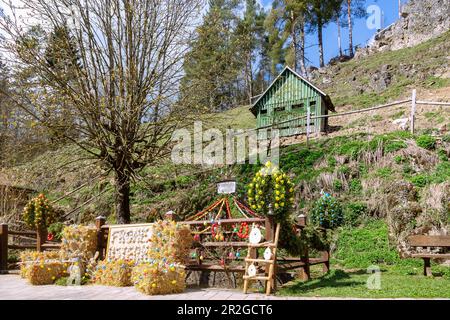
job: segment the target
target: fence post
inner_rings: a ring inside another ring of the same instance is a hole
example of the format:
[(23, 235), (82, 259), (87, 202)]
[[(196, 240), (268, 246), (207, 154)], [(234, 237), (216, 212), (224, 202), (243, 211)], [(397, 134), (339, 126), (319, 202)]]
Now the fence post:
[[(300, 257), (300, 259), (303, 263), (304, 264), (302, 268), (301, 269), (301, 278), (306, 281), (310, 280), (310, 272), (309, 257), (309, 253), (308, 248), (306, 245), (304, 255)], [(302, 214), (298, 216), (297, 221), (298, 224), (300, 228), (300, 235), (303, 231), (303, 230), (306, 226), (306, 216)]]
[(45, 244), (47, 237), (48, 234), (47, 229), (46, 227), (38, 227), (37, 230), (37, 236), (36, 249), (39, 253), (40, 252), (44, 251), (43, 245)]
[(8, 268), (7, 262), (8, 256), (8, 225), (6, 224), (0, 224), (0, 273), (4, 271), (6, 272)]
[(411, 114), (410, 118), (411, 130), (411, 134), (414, 134), (415, 128), (415, 121), (416, 103), (416, 96), (417, 92), (415, 88), (412, 93), (412, 99)]
[(307, 110), (307, 123), (306, 136), (306, 140), (307, 146), (309, 145), (309, 141), (310, 127), (310, 118), (311, 116), (309, 108)]
[(97, 250), (99, 253), (98, 259), (101, 260), (105, 257), (104, 256), (103, 250), (105, 246), (104, 245), (104, 231), (102, 227), (105, 223), (106, 222), (106, 218), (102, 216), (98, 216), (95, 220), (95, 224), (97, 231)]

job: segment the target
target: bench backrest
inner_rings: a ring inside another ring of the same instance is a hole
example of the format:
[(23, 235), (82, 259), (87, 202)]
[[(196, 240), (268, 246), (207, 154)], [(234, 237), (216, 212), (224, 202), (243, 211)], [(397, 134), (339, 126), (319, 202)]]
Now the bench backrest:
[(414, 235), (409, 237), (408, 236), (408, 241), (411, 246), (416, 247), (450, 247), (450, 235), (435, 236), (425, 235)]

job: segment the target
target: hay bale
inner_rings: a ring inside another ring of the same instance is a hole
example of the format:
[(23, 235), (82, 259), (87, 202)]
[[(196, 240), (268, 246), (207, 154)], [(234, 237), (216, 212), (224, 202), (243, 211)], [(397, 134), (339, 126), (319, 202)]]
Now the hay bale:
[(132, 286), (131, 277), (132, 269), (135, 265), (135, 263), (131, 261), (120, 260), (110, 261), (105, 260), (99, 262), (96, 267), (93, 277), (94, 283), (101, 285), (114, 286), (123, 287), (128, 286)]
[(185, 270), (184, 266), (176, 264), (156, 263), (151, 264), (149, 263), (142, 263), (133, 268), (132, 277), (131, 279), (136, 289), (141, 292), (150, 295), (167, 294), (180, 293), (184, 291), (186, 286), (185, 281)]
[(57, 251), (48, 251), (40, 252), (36, 251), (26, 250), (21, 253), (20, 256), (21, 263), (20, 264), (20, 276), (23, 278), (28, 278), (33, 265), (37, 264), (41, 265), (47, 261), (52, 260), (61, 260), (62, 256), (61, 257), (61, 252)]
[(189, 257), (189, 253), (193, 240), (190, 229), (188, 225), (178, 224), (175, 221), (161, 220), (154, 223), (153, 227), (152, 236), (150, 240), (151, 244), (148, 254), (151, 262), (177, 263), (184, 264)]
[(67, 269), (65, 265), (62, 261), (54, 260), (49, 260), (39, 263), (31, 263), (28, 271), (26, 277), (30, 284), (35, 285), (45, 285), (52, 284), (58, 279), (66, 275), (67, 275)]
[(61, 250), (63, 254), (66, 259), (72, 259), (77, 258), (86, 263), (94, 256), (97, 248), (97, 231), (95, 227), (89, 226), (72, 225), (70, 226), (66, 226), (63, 231)]

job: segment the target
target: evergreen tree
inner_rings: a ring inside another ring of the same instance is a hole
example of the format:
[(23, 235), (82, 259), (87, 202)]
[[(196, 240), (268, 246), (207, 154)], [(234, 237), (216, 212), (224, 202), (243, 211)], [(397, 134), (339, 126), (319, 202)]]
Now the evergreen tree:
[(346, 0), (342, 3), (344, 4), (343, 8), (345, 11), (347, 16), (347, 20), (344, 26), (348, 27), (349, 33), (349, 54), (352, 58), (354, 54), (353, 45), (353, 22), (354, 18), (361, 18), (366, 16), (365, 5), (365, 0)]
[(236, 84), (242, 63), (238, 58), (234, 31), (239, 19), (234, 12), (238, 5), (237, 0), (209, 0), (209, 9), (204, 17), (202, 25), (196, 29), (197, 35), (195, 40), (190, 43), (190, 51), (185, 58), (184, 67), (185, 75), (181, 83), (182, 94), (189, 97), (190, 103), (198, 107), (211, 111), (225, 110), (233, 106), (237, 100), (239, 89)]
[(245, 85), (243, 91), (244, 91), (244, 95), (251, 103), (251, 98), (254, 94), (256, 92), (254, 86), (254, 73), (256, 69), (255, 66), (257, 58), (260, 57), (263, 50), (264, 34), (264, 27), (263, 23), (265, 18), (265, 14), (255, 0), (245, 0), (245, 11), (243, 17), (239, 22), (236, 29), (235, 36), (236, 42), (234, 46), (238, 49), (239, 60), (243, 63), (242, 67)]
[(307, 22), (307, 11), (309, 0), (274, 0), (267, 24), (272, 37), (274, 47), (272, 56), (276, 59), (279, 54), (283, 52), (286, 64), (306, 75), (305, 54), (305, 26)]
[(319, 52), (320, 68), (325, 66), (324, 58), (323, 39), (323, 28), (332, 20), (335, 15), (337, 8), (340, 8), (343, 0), (311, 0), (310, 10), (312, 25), (311, 23), (312, 29), (317, 29), (318, 42), (319, 48)]

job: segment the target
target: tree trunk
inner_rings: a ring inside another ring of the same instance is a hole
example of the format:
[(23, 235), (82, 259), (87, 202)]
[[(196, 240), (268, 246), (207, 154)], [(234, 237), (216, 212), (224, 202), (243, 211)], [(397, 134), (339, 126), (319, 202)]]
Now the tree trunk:
[(321, 68), (325, 66), (324, 59), (323, 39), (323, 25), (321, 19), (319, 19), (318, 22), (318, 34), (319, 50), (320, 66)]
[(341, 33), (340, 20), (339, 16), (337, 16), (336, 20), (338, 36), (338, 40), (339, 56), (341, 57), (343, 56), (342, 45), (341, 37)]
[(115, 178), (116, 184), (115, 198), (116, 212), (117, 224), (128, 224), (131, 222), (130, 205), (130, 177), (125, 173), (121, 170), (117, 170)]
[(351, 0), (347, 0), (347, 4), (348, 8), (347, 7), (348, 19), (349, 37), (349, 53), (350, 57), (353, 57), (353, 41), (352, 16), (351, 4)]
[(293, 60), (293, 64), (292, 66), (295, 71), (297, 71), (297, 57), (298, 57), (297, 53), (298, 47), (297, 43), (296, 24), (296, 19), (292, 10), (291, 13), (291, 33), (293, 50), (294, 56)]
[(299, 43), (299, 62), (302, 75), (306, 77), (307, 73), (305, 61), (305, 26), (304, 17), (303, 13), (302, 13), (299, 18), (299, 33), (300, 31), (299, 38), (300, 36)]

